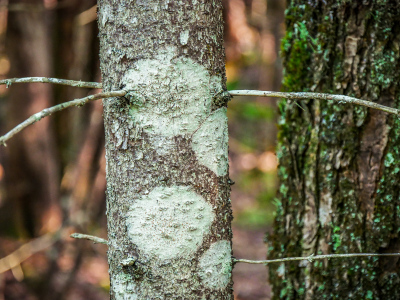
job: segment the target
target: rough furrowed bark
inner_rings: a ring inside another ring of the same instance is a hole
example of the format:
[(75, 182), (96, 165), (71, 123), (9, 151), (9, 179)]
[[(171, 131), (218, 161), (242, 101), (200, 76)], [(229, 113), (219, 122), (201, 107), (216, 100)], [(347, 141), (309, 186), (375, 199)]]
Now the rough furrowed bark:
[[(278, 155), (280, 163), (279, 170), (281, 184), (274, 235), (270, 237), (269, 258), (315, 255), (333, 253), (358, 253), (363, 252), (382, 253), (399, 251), (400, 205), (399, 195), (400, 124), (399, 119), (378, 111), (350, 105), (333, 105), (311, 100), (298, 102), (301, 108), (293, 101), (283, 100), (280, 104), (281, 112)], [(358, 97), (381, 104), (398, 108), (400, 104), (398, 83), (400, 78), (400, 31), (398, 27), (400, 20), (400, 5), (398, 1), (307, 1), (297, 0), (288, 2), (286, 17), (287, 32), (282, 44), (285, 70), (284, 81), (284, 91), (303, 91), (332, 93)], [(275, 299), (400, 299), (400, 275), (398, 258), (360, 258), (351, 260), (335, 260), (306, 263), (288, 263), (269, 267)]]
[(104, 91), (123, 89), (130, 92), (124, 97), (104, 100), (104, 115), (106, 135), (107, 182), (107, 205), (111, 299), (232, 299), (231, 263), (231, 214), (229, 192), (226, 103), (229, 99), (225, 84), (222, 13), (221, 1), (131, 1), (101, 0), (99, 6), (100, 52)]

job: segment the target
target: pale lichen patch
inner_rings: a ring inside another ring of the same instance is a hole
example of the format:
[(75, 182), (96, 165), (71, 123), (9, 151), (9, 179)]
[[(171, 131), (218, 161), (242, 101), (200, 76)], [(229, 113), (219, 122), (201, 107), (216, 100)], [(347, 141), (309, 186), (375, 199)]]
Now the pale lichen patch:
[(223, 240), (212, 244), (208, 250), (204, 253), (200, 259), (199, 264), (199, 275), (203, 282), (206, 286), (212, 289), (221, 289), (225, 288), (230, 281), (231, 277), (232, 268), (231, 245), (229, 241)]
[(136, 201), (131, 207), (126, 220), (128, 234), (132, 242), (146, 255), (158, 257), (161, 259), (168, 259), (180, 257), (188, 257), (194, 253), (202, 243), (204, 235), (207, 234), (214, 219), (214, 213), (210, 204), (188, 187), (184, 186), (175, 186), (171, 187), (158, 187), (153, 190), (147, 195)]
[(180, 35), (180, 44), (182, 45), (186, 45), (188, 43), (189, 35), (189, 30), (185, 30), (181, 32)]
[(133, 279), (130, 275), (122, 273), (120, 273), (113, 276), (111, 278), (111, 285), (115, 300), (136, 300), (138, 299), (136, 289), (137, 287)]
[(200, 163), (212, 170), (217, 176), (223, 176), (227, 173), (228, 167), (228, 129), (226, 112), (226, 108), (220, 108), (214, 112), (208, 117), (197, 131), (193, 134), (192, 141), (192, 147)]
[(328, 192), (328, 193), (323, 194), (321, 198), (319, 210), (319, 220), (321, 224), (321, 225), (326, 226), (331, 222), (332, 216), (332, 205), (333, 199), (332, 195)]
[(101, 12), (99, 11), (99, 16), (101, 16), (99, 20), (99, 22), (103, 28), (108, 20), (109, 15), (110, 17), (110, 13), (111, 9), (109, 5), (104, 5), (100, 7), (99, 10), (102, 10)]
[(161, 155), (166, 155), (176, 148), (175, 142), (170, 138), (162, 136), (154, 135), (156, 136), (151, 136), (150, 135), (149, 140), (154, 147), (158, 155), (163, 156)]
[[(132, 106), (130, 113), (135, 123), (140, 125), (145, 132), (172, 137), (178, 135), (184, 135), (194, 132), (202, 122), (211, 112), (213, 96), (217, 92), (222, 92), (221, 81), (215, 76), (210, 76), (206, 69), (189, 58), (185, 57), (177, 57), (177, 50), (173, 46), (162, 50), (152, 59), (144, 59), (137, 62), (134, 68), (128, 70), (123, 78), (122, 83), (129, 92), (129, 99)], [(186, 43), (189, 33), (184, 33), (181, 37), (182, 41)], [(215, 87), (210, 88), (210, 84)]]

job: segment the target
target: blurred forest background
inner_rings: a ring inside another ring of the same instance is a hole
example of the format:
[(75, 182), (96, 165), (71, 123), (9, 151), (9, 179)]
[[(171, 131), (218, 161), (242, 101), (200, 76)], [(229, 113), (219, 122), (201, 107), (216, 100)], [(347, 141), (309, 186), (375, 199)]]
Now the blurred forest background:
[[(109, 281), (105, 245), (69, 238), (71, 232), (80, 232), (106, 238), (104, 133), (101, 101), (95, 101), (81, 108), (73, 108), (47, 118), (28, 128), (9, 141), (8, 147), (0, 147), (0, 300), (46, 299), (108, 299)], [(17, 77), (42, 76), (88, 81), (100, 81), (95, 0), (42, 0), (8, 1), (0, 0), (0, 79)], [(266, 247), (263, 241), (266, 232), (271, 230), (275, 208), (273, 202), (277, 187), (275, 146), (277, 133), (277, 120), (276, 99), (248, 97), (237, 97), (228, 104), (230, 175), (236, 184), (232, 186), (232, 203), (234, 215), (233, 230), (234, 236), (233, 245), (235, 258), (266, 259)], [(284, 33), (284, 0), (224, 0), (226, 62), (228, 89), (280, 90), (282, 69), (279, 57), (280, 40)], [(47, 107), (100, 91), (45, 84), (31, 83), (0, 87), (0, 136), (31, 115)], [(234, 270), (235, 299), (269, 299), (270, 292), (265, 266), (238, 264)]]

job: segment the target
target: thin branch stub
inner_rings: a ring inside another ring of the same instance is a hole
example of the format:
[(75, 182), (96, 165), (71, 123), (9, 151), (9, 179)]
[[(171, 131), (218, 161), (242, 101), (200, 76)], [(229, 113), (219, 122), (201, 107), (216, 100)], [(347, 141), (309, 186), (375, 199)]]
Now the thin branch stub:
[(100, 93), (88, 96), (83, 98), (77, 99), (67, 102), (65, 102), (49, 108), (47, 108), (33, 115), (15, 127), (4, 135), (0, 137), (0, 144), (6, 146), (6, 142), (15, 135), (25, 128), (33, 124), (47, 116), (51, 115), (51, 114), (65, 109), (74, 106), (82, 106), (87, 103), (95, 100), (113, 97), (123, 96), (127, 93), (123, 90), (116, 91), (110, 92)]
[(243, 259), (239, 259), (233, 258), (233, 263), (241, 263), (258, 264), (262, 264), (267, 265), (271, 263), (275, 263), (293, 261), (307, 261), (311, 263), (316, 260), (335, 258), (340, 258), (363, 257), (374, 257), (379, 256), (377, 257), (388, 256), (400, 256), (400, 253), (385, 253), (381, 254), (375, 253), (352, 253), (348, 254), (336, 254), (320, 255), (316, 255), (312, 254), (306, 257), (292, 257), (270, 260), (261, 260), (259, 261)]
[(103, 244), (108, 245), (108, 241), (104, 239), (94, 236), (85, 234), (77, 233), (73, 233), (69, 236), (72, 238), (79, 239), (86, 239), (91, 241), (95, 243)]
[(267, 91), (245, 90), (235, 90), (228, 92), (233, 96), (247, 96), (270, 97), (285, 98), (293, 100), (304, 100), (308, 99), (323, 100), (331, 100), (335, 101), (339, 103), (346, 103), (355, 104), (379, 110), (392, 114), (394, 114), (400, 117), (400, 110), (398, 109), (385, 106), (369, 101), (343, 95), (338, 95), (322, 93), (300, 92), (279, 92)]
[(8, 79), (0, 80), (0, 85), (6, 85), (8, 89), (8, 87), (14, 83), (49, 83), (62, 85), (66, 85), (74, 87), (89, 88), (96, 88), (100, 89), (102, 88), (102, 84), (97, 82), (85, 82), (73, 80), (63, 79), (54, 78), (42, 77), (26, 77), (22, 78), (12, 78)]

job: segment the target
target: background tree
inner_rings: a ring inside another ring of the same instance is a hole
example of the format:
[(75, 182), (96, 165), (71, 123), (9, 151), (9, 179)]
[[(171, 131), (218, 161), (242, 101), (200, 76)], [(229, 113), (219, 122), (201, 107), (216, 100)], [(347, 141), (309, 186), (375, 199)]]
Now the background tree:
[[(400, 205), (398, 179), (400, 150), (399, 119), (379, 111), (348, 105), (335, 104), (311, 100), (299, 102), (284, 100), (280, 102), (279, 160), (280, 164), (278, 171), (281, 182), (274, 233), (270, 238), (269, 258), (332, 253), (369, 252), (383, 253), (399, 251)], [(399, 107), (399, 80), (400, 4), (396, 1), (288, 1), (286, 16), (287, 33), (281, 44), (285, 70), (283, 83), (285, 91), (312, 91), (351, 95), (393, 107)], [(270, 276), (275, 299), (400, 299), (399, 259), (394, 258), (335, 260), (305, 264), (296, 262), (270, 266)]]
[[(17, 136), (8, 143), (8, 147), (0, 149), (0, 207), (1, 257), (5, 256), (25, 242), (27, 237), (36, 237), (72, 225), (86, 232), (86, 226), (93, 226), (93, 220), (105, 228), (105, 219), (104, 215), (105, 201), (104, 191), (105, 187), (104, 172), (99, 157), (104, 156), (104, 132), (101, 117), (101, 102), (89, 104), (79, 110), (69, 110), (46, 119)], [(51, 76), (95, 81), (99, 81), (97, 25), (93, 22), (96, 18), (96, 10), (92, 16), (87, 13), (96, 1), (72, 1), (67, 2), (47, 1), (10, 1), (9, 5), (0, 4), (0, 77)], [(93, 257), (100, 249), (95, 251), (78, 242), (65, 240), (63, 236), (47, 251), (39, 253), (24, 268), (18, 267), (0, 275), (0, 294), (7, 299), (22, 299), (35, 296), (39, 299), (60, 299), (70, 294), (72, 298), (76, 298), (71, 287), (76, 287), (76, 276), (82, 265), (83, 257)], [(46, 107), (87, 95), (88, 90), (62, 86), (45, 85), (30, 83), (0, 88), (0, 126), (2, 134), (32, 114)], [(63, 266), (59, 261), (66, 258), (71, 262)], [(79, 287), (81, 293), (86, 289), (85, 284)], [(90, 296), (95, 297), (98, 292), (92, 291)], [(36, 270), (30, 274), (29, 268)]]
[[(58, 180), (54, 178), (59, 177), (59, 167), (57, 163), (54, 131), (51, 130), (52, 122), (48, 119), (35, 128), (30, 128), (10, 142), (10, 148), (5, 149), (7, 159), (4, 167), (7, 174), (5, 187), (8, 195), (6, 202), (7, 208), (1, 211), (0, 226), (6, 230), (19, 232), (28, 236), (32, 237), (49, 230), (49, 228), (59, 226), (60, 216)], [(11, 68), (9, 75), (13, 77), (33, 76), (37, 74), (44, 74), (41, 76), (50, 76), (53, 63), (50, 53), (52, 41), (48, 24), (51, 12), (42, 10), (33, 14), (28, 11), (13, 11), (9, 13), (7, 31), (8, 37), (6, 46)], [(8, 106), (4, 111), (8, 111), (5, 128), (11, 128), (16, 126), (20, 118), (25, 118), (37, 111), (52, 105), (52, 87), (48, 85), (36, 85), (31, 83), (20, 88), (10, 90)], [(32, 1), (32, 5), (38, 5), (41, 1)], [(44, 155), (45, 160), (41, 159)]]

